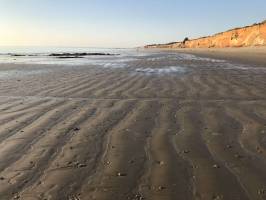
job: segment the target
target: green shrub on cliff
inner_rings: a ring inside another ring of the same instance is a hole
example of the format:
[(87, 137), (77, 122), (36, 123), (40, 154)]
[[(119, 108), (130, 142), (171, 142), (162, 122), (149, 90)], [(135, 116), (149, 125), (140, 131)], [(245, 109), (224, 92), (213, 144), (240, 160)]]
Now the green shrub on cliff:
[(185, 44), (188, 40), (189, 42), (189, 38), (187, 36), (183, 41), (182, 43)]

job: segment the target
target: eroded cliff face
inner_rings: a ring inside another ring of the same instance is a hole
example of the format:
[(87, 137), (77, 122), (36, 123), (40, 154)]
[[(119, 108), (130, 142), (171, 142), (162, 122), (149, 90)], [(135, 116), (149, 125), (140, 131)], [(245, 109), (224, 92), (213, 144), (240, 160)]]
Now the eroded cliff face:
[(212, 36), (195, 39), (191, 40), (187, 40), (184, 42), (178, 42), (166, 44), (150, 45), (145, 46), (145, 48), (216, 48), (237, 47), (260, 46), (266, 45), (266, 21), (264, 21), (264, 22), (250, 26), (239, 28), (216, 34)]

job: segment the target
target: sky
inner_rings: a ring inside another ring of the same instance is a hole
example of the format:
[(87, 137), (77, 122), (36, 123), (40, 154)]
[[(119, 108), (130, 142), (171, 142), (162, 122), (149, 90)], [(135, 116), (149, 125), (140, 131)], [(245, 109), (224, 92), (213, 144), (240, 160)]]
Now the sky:
[(146, 44), (170, 42), (182, 40), (186, 37), (193, 38), (204, 36), (227, 30), (233, 28), (252, 24), (256, 22), (260, 22), (266, 19), (266, 0), (155, 0), (0, 0), (0, 46), (30, 46), (85, 47), (133, 47), (142, 46)]

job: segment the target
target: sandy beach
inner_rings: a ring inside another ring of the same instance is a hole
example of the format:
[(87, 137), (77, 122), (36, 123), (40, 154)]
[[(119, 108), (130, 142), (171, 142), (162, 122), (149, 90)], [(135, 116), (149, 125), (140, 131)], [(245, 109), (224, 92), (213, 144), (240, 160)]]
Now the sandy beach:
[(154, 52), (148, 50), (139, 52), (126, 58), (102, 58), (104, 65), (98, 63), (82, 65), (19, 63), (14, 64), (10, 63), (0, 64), (0, 199), (45, 200), (211, 200), (266, 200), (266, 77), (265, 52), (234, 50), (220, 52), (212, 50), (193, 50), (171, 51)]

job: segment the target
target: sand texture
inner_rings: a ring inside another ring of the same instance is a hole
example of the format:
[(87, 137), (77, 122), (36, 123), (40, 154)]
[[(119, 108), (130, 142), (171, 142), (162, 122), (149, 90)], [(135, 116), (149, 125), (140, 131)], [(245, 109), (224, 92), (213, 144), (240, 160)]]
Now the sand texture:
[(0, 199), (47, 200), (209, 200), (266, 200), (266, 66), (260, 63), (239, 62), (196, 57), (185, 54), (162, 52), (155, 52), (133, 57), (125, 61), (126, 65), (108, 65), (104, 67), (95, 65), (68, 65), (0, 64)]

